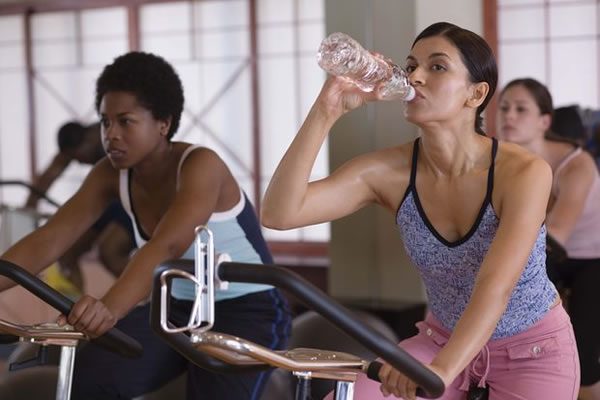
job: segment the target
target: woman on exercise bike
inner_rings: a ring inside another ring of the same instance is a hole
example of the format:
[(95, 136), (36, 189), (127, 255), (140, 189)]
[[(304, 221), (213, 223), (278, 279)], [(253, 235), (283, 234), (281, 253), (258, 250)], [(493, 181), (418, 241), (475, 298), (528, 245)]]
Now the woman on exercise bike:
[[(344, 114), (371, 101), (379, 100), (378, 92), (365, 93), (345, 79), (332, 77), (327, 80), (302, 126), (277, 168), (266, 193), (261, 214), (263, 223), (270, 228), (287, 229), (334, 220), (355, 212), (368, 204), (377, 204), (388, 210), (395, 220), (409, 255), (421, 274), (427, 291), (430, 312), (419, 326), (419, 334), (400, 343), (401, 347), (429, 366), (446, 384), (445, 400), (464, 399), (470, 386), (489, 387), (490, 399), (576, 399), (579, 380), (579, 365), (572, 327), (555, 288), (548, 278), (545, 266), (545, 213), (552, 180), (551, 170), (545, 162), (516, 145), (500, 143), (484, 134), (481, 114), (493, 95), (497, 81), (497, 68), (492, 51), (484, 40), (472, 32), (448, 23), (435, 23), (417, 36), (407, 58), (406, 69), (417, 96), (405, 106), (406, 119), (420, 128), (420, 137), (413, 142), (361, 155), (347, 162), (325, 179), (308, 182), (318, 152), (335, 122)], [(355, 392), (358, 399), (380, 399), (391, 394), (408, 400), (415, 399), (416, 384), (386, 364), (380, 372), (382, 386), (367, 379), (358, 379)]]
[[(93, 346), (87, 346), (78, 353), (73, 382), (73, 399), (110, 399), (133, 398), (154, 390), (187, 370), (188, 374), (187, 395), (189, 399), (257, 399), (262, 391), (268, 372), (233, 375), (216, 375), (194, 366), (154, 334), (149, 327), (149, 307), (147, 303), (155, 267), (166, 260), (180, 258), (193, 258), (194, 228), (200, 225), (208, 225), (214, 233), (216, 251), (230, 255), (233, 260), (258, 264), (272, 262), (252, 205), (221, 158), (211, 149), (171, 140), (179, 125), (184, 102), (182, 85), (173, 67), (160, 57), (143, 52), (131, 52), (117, 58), (103, 70), (97, 81), (95, 105), (101, 119), (101, 138), (107, 156), (95, 165), (76, 194), (43, 226), (11, 247), (2, 257), (36, 274), (55, 261), (92, 225), (111, 202), (120, 201), (132, 220), (138, 249), (110, 290), (100, 300), (84, 294), (67, 315), (59, 319), (92, 337), (100, 336), (114, 325), (139, 341), (144, 347), (144, 357), (134, 360), (123, 360)], [(215, 330), (244, 337), (273, 349), (284, 348), (290, 323), (285, 302), (276, 289), (266, 285), (232, 284), (227, 291), (216, 293)], [(174, 282), (172, 314), (180, 315), (175, 324), (185, 324), (195, 296), (194, 286)], [(10, 281), (1, 279), (0, 290), (10, 287)]]

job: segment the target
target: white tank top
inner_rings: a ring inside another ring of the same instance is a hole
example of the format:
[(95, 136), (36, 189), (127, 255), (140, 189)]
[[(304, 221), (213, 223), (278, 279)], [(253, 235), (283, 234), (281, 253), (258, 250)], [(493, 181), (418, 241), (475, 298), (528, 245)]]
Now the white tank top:
[[(569, 258), (576, 259), (593, 259), (600, 258), (600, 176), (597, 171), (595, 178), (592, 184), (582, 212), (571, 234), (567, 240), (564, 247)], [(552, 193), (554, 197), (558, 196), (560, 191), (558, 184), (557, 177), (569, 162), (582, 153), (582, 149), (578, 148), (563, 159), (554, 172), (553, 178)]]
[[(265, 241), (262, 235), (260, 226), (252, 205), (248, 200), (244, 192), (240, 189), (240, 201), (229, 210), (212, 214), (207, 224), (208, 228), (213, 232), (215, 252), (229, 255), (233, 261), (254, 264), (272, 263), (272, 259)], [(142, 247), (150, 238), (146, 237), (139, 226), (131, 200), (129, 188), (129, 170), (120, 170), (120, 197), (124, 208), (131, 218), (138, 247)], [(231, 282), (227, 290), (217, 290), (215, 294), (215, 300), (219, 301), (261, 291), (272, 289), (271, 285)], [(187, 300), (194, 300), (196, 296), (196, 288), (189, 280), (174, 279), (172, 289), (172, 293), (175, 298)], [(176, 182), (176, 189), (179, 190), (179, 177), (184, 162), (190, 153), (201, 146), (191, 145), (183, 152), (178, 166)], [(181, 258), (186, 259), (194, 259), (194, 242)]]

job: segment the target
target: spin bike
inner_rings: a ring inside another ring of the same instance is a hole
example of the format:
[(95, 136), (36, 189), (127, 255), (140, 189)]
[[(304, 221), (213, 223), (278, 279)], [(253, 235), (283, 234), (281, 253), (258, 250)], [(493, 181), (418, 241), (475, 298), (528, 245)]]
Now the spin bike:
[[(61, 347), (56, 394), (56, 400), (69, 400), (71, 393), (71, 387), (76, 347), (80, 341), (88, 341), (127, 358), (135, 358), (141, 356), (143, 349), (137, 341), (115, 328), (111, 329), (103, 335), (95, 339), (91, 339), (81, 332), (76, 331), (69, 325), (62, 326), (52, 323), (33, 325), (20, 325), (0, 320), (0, 342), (9, 343), (18, 341), (36, 343), (42, 345), (38, 356), (41, 360), (36, 359), (25, 361), (26, 366), (39, 365), (48, 344)], [(4, 260), (0, 260), (0, 274), (12, 280), (65, 315), (69, 313), (74, 303), (63, 295), (27, 271), (12, 263)], [(13, 365), (11, 369), (16, 369)]]
[[(178, 260), (162, 263), (155, 269), (151, 308), (151, 325), (154, 331), (172, 347), (194, 364), (214, 372), (226, 373), (262, 370), (275, 367), (289, 371), (299, 379), (296, 386), (295, 400), (310, 400), (310, 382), (312, 378), (330, 379), (335, 381), (334, 400), (354, 400), (354, 385), (359, 373), (366, 373), (371, 379), (378, 380), (378, 372), (382, 365), (380, 362), (363, 360), (351, 354), (317, 349), (301, 348), (279, 351), (274, 351), (239, 337), (211, 331), (214, 321), (214, 289), (227, 290), (228, 282), (238, 282), (267, 284), (287, 290), (307, 306), (320, 314), (375, 354), (418, 384), (417, 395), (426, 398), (439, 398), (446, 388), (438, 376), (387, 338), (359, 321), (351, 312), (296, 274), (280, 266), (231, 262), (226, 255), (215, 255), (213, 235), (206, 227), (198, 227), (196, 231), (195, 248), (195, 260)], [(197, 294), (186, 326), (174, 326), (169, 321), (169, 309), (170, 287), (173, 279), (187, 279), (195, 284)]]

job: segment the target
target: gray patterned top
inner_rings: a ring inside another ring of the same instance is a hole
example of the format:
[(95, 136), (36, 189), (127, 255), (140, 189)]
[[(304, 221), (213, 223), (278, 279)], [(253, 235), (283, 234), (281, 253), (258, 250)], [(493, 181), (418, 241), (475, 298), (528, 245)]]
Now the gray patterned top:
[[(415, 169), (418, 147), (418, 139), (416, 140), (413, 157), (413, 173), (405, 197), (398, 210), (396, 220), (408, 254), (418, 269), (425, 285), (431, 313), (448, 329), (452, 331), (469, 302), (476, 276), (498, 228), (499, 220), (491, 204), (491, 191), (493, 187), (493, 162), (497, 146), (495, 141), (488, 181), (488, 192), (476, 222), (468, 234), (463, 238), (455, 242), (448, 242), (435, 231), (424, 212), (419, 200), (415, 185), (416, 173)], [(546, 227), (542, 226), (522, 274), (515, 287), (506, 309), (495, 329), (491, 339), (508, 337), (524, 331), (542, 318), (550, 308), (557, 296), (557, 291), (547, 276), (545, 264), (546, 257), (545, 250)]]

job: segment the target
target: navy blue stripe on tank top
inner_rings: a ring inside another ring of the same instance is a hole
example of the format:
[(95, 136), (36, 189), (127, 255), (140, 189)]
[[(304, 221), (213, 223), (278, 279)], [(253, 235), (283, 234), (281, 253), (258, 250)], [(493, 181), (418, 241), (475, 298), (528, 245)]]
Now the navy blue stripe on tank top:
[(243, 210), (237, 217), (238, 224), (243, 230), (247, 239), (250, 243), (264, 264), (273, 264), (273, 259), (260, 229), (260, 224), (251, 203), (244, 192), (245, 201), (245, 205)]
[[(240, 190), (241, 198), (237, 205), (229, 211), (213, 213), (206, 226), (213, 232), (215, 252), (228, 254), (233, 261), (257, 264), (272, 263), (273, 261), (261, 231), (257, 216), (252, 205), (244, 192)], [(265, 290), (272, 289), (270, 285), (230, 282), (227, 290), (220, 290), (215, 293), (215, 299), (220, 300), (238, 297), (247, 294)], [(173, 295), (178, 298), (189, 299), (195, 298), (194, 289), (191, 285), (180, 284), (173, 282)], [(181, 258), (194, 259), (193, 244)]]
[[(419, 271), (427, 292), (428, 301), (430, 310), (445, 328), (452, 330), (464, 311), (470, 299), (477, 273), (494, 238), (500, 222), (493, 207), (492, 199), (495, 165), (498, 146), (496, 139), (492, 139), (490, 167), (488, 171), (486, 193), (474, 224), (465, 236), (455, 241), (449, 241), (439, 234), (425, 214), (417, 192), (417, 174), (419, 143), (419, 138), (414, 142), (409, 185), (397, 211), (396, 221), (408, 255)], [(506, 309), (497, 325), (491, 338), (496, 339), (511, 336), (525, 330), (543, 317), (556, 299), (557, 292), (547, 276), (545, 265), (545, 246), (546, 228), (542, 226), (521, 276), (514, 289)]]
[[(290, 336), (291, 321), (291, 317), (288, 311), (288, 306), (286, 301), (282, 296), (279, 291), (271, 290), (265, 293), (268, 293), (272, 301), (273, 307), (276, 311), (276, 317), (271, 326), (271, 331), (272, 339), (268, 346), (272, 350), (284, 349), (287, 344), (287, 340)], [(259, 399), (262, 392), (263, 387), (266, 383), (270, 375), (270, 371), (264, 371), (260, 373), (252, 390), (251, 400)]]

